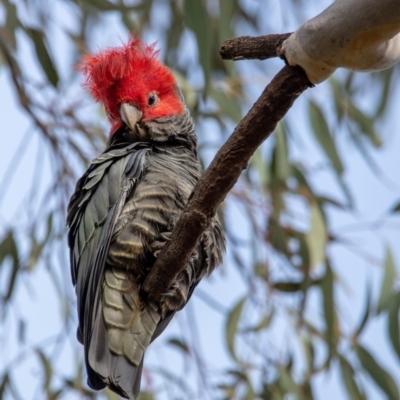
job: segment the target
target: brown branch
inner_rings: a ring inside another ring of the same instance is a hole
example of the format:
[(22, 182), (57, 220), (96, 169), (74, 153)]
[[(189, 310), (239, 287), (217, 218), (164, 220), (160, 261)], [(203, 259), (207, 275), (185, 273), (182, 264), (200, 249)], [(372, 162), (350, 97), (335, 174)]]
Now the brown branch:
[(162, 251), (144, 283), (142, 289), (144, 295), (155, 301), (160, 300), (162, 294), (166, 293), (179, 272), (183, 270), (198, 240), (207, 227), (218, 207), (237, 180), (254, 152), (273, 131), (277, 124), (290, 108), (297, 97), (311, 85), (302, 69), (298, 67), (285, 66), (274, 78), (248, 113), (237, 126), (233, 133), (217, 154), (209, 167), (198, 182), (172, 233), (171, 238)]
[(234, 61), (248, 59), (258, 59), (262, 60), (275, 57), (281, 57), (280, 51), (282, 44), (292, 33), (287, 33), (285, 34), (276, 34), (254, 37), (245, 36), (227, 40), (223, 43), (220, 50), (220, 54), (223, 59), (230, 59)]

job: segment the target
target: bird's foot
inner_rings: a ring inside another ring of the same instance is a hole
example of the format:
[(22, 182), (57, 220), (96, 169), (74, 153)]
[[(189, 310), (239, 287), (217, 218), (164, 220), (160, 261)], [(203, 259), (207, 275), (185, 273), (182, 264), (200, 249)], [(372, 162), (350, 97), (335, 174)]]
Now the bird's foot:
[(163, 232), (165, 233), (161, 233), (158, 239), (151, 243), (150, 248), (150, 249), (154, 256), (155, 257), (157, 258), (163, 248), (170, 239), (172, 232)]

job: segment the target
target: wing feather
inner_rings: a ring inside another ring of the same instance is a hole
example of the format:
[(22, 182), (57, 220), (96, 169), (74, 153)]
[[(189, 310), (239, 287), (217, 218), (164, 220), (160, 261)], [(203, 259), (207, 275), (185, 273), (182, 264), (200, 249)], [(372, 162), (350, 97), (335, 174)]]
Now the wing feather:
[(91, 368), (88, 362), (88, 353), (96, 315), (100, 306), (102, 281), (104, 277), (104, 269), (109, 248), (115, 227), (127, 198), (135, 189), (136, 184), (142, 173), (146, 154), (149, 150), (148, 146), (140, 143), (136, 143), (121, 149), (111, 149), (94, 160), (86, 173), (78, 182), (75, 193), (72, 197), (69, 205), (67, 222), (70, 229), (69, 238), (69, 244), (71, 252), (71, 270), (73, 283), (76, 284), (76, 291), (78, 302), (79, 326), (78, 336), (85, 345), (85, 356), (88, 370), (92, 380), (95, 376), (98, 385), (102, 385), (94, 372), (90, 374)]

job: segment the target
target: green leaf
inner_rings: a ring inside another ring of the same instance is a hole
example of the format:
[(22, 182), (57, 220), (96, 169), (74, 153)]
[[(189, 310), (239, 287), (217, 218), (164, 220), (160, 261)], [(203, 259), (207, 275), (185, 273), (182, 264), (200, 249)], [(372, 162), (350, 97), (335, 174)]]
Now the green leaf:
[(253, 400), (257, 398), (256, 393), (255, 393), (251, 383), (248, 379), (247, 383), (245, 395), (243, 396), (242, 400)]
[(59, 79), (58, 74), (51, 57), (47, 49), (45, 42), (45, 37), (43, 32), (37, 29), (33, 28), (25, 28), (26, 32), (33, 42), (36, 52), (37, 58), (41, 65), (50, 83), (55, 87), (57, 86)]
[(349, 400), (365, 400), (365, 396), (362, 395), (354, 378), (354, 370), (350, 364), (343, 356), (339, 356), (341, 377), (344, 383), (347, 391), (349, 395)]
[(211, 40), (214, 36), (210, 18), (203, 0), (185, 0), (185, 20), (187, 25), (195, 34), (198, 45), (200, 63), (203, 70), (205, 82), (205, 86), (207, 89), (210, 78), (211, 66)]
[(380, 84), (382, 88), (381, 100), (374, 116), (374, 119), (376, 119), (384, 114), (386, 110), (388, 110), (387, 104), (391, 97), (390, 95), (390, 91), (393, 86), (393, 77), (396, 75), (394, 74), (395, 68), (390, 68), (379, 72), (379, 74), (371, 74), (371, 78), (374, 77), (381, 81)]
[(226, 342), (230, 353), (233, 359), (237, 360), (235, 349), (235, 337), (238, 331), (238, 326), (239, 322), (246, 299), (246, 297), (244, 297), (235, 305), (228, 315), (225, 332), (226, 334)]
[(311, 218), (310, 229), (306, 237), (306, 241), (308, 245), (309, 251), (311, 269), (325, 261), (326, 246), (328, 235), (325, 220), (322, 211), (320, 207), (316, 201), (312, 201), (310, 205), (311, 213)]
[(253, 326), (243, 329), (242, 333), (253, 332), (258, 332), (268, 327), (270, 324), (272, 320), (274, 314), (272, 311), (271, 313), (264, 316), (259, 323)]
[(332, 270), (329, 264), (327, 264), (325, 276), (321, 279), (321, 286), (323, 297), (323, 308), (326, 327), (325, 335), (327, 344), (329, 345), (329, 350), (331, 354), (334, 349), (334, 346), (337, 340), (335, 330), (336, 317), (334, 307), (334, 296), (333, 275)]
[(262, 188), (266, 189), (268, 185), (270, 180), (270, 176), (269, 175), (270, 169), (269, 167), (264, 160), (262, 152), (260, 148), (258, 148), (253, 155), (250, 160), (250, 163), (251, 167), (254, 167), (258, 174)]
[(388, 327), (389, 335), (391, 343), (400, 360), (400, 291), (393, 296), (389, 307), (388, 316)]
[[(20, 344), (24, 344), (26, 339), (26, 331), (27, 325), (25, 320), (21, 319), (18, 322), (18, 340)], [(0, 398), (1, 400), (1, 396)]]
[(10, 299), (13, 294), (14, 289), (20, 267), (19, 262), (19, 258), (18, 249), (14, 237), (13, 231), (9, 231), (5, 236), (3, 240), (0, 244), (0, 267), (1, 267), (5, 259), (9, 257), (12, 261), (12, 269), (7, 287), (7, 291), (3, 297), (3, 301), (6, 302)]
[(371, 288), (369, 284), (367, 287), (366, 294), (366, 298), (364, 312), (359, 326), (356, 331), (356, 336), (359, 336), (364, 328), (368, 320), (370, 314), (371, 308)]
[(288, 152), (286, 134), (285, 127), (283, 123), (279, 122), (276, 129), (275, 136), (275, 147), (273, 155), (273, 160), (274, 166), (273, 170), (275, 173), (275, 177), (283, 181), (287, 180), (291, 174), (291, 166), (289, 162), (288, 156)]
[(286, 234), (282, 228), (273, 217), (270, 217), (268, 224), (268, 240), (275, 249), (275, 250), (279, 251), (286, 256), (289, 257), (289, 254), (287, 246), (287, 239), (288, 239)]
[(9, 377), (8, 373), (7, 373), (3, 375), (0, 387), (0, 399), (4, 399), (5, 397), (5, 393), (6, 389), (9, 384)]
[(278, 381), (278, 385), (287, 393), (292, 393), (296, 395), (296, 400), (303, 400), (304, 398), (302, 394), (301, 389), (294, 381), (291, 375), (290, 374), (287, 370), (282, 368), (281, 370), (280, 368), (280, 373)]
[(232, 27), (233, 19), (235, 10), (237, 6), (236, 0), (228, 0), (230, 1), (223, 0), (219, 0), (219, 13), (220, 15), (218, 27), (219, 27), (220, 37), (221, 42), (222, 42), (228, 39), (233, 39), (234, 35)]
[[(120, 398), (116, 393), (112, 391), (108, 388), (107, 387), (104, 391), (104, 395), (105, 394), (107, 399), (110, 400), (120, 400)], [(141, 399), (140, 395), (138, 396), (138, 400)]]
[(280, 291), (288, 293), (293, 293), (301, 290), (303, 285), (303, 282), (287, 282), (281, 281), (283, 282), (277, 282), (272, 285), (273, 288)]
[(8, 1), (2, 2), (5, 8), (6, 12), (6, 21), (5, 26), (0, 26), (0, 36), (4, 41), (11, 49), (16, 50), (17, 44), (16, 38), (16, 34), (17, 28), (21, 27), (21, 24), (18, 17), (16, 5)]
[(365, 137), (377, 148), (381, 146), (382, 144), (381, 138), (377, 134), (374, 128), (374, 122), (372, 118), (367, 116), (360, 110), (351, 102), (349, 102), (348, 107), (348, 114), (358, 126), (360, 130), (360, 133), (364, 134)]
[(240, 121), (242, 116), (242, 112), (239, 106), (235, 100), (232, 96), (228, 96), (226, 92), (221, 90), (217, 90), (211, 87), (210, 95), (216, 102), (222, 115), (221, 116), (227, 117), (236, 123)]
[(186, 342), (181, 340), (181, 339), (176, 338), (172, 338), (168, 340), (168, 343), (178, 348), (184, 352), (185, 353), (190, 354), (190, 349)]
[(300, 337), (304, 353), (307, 361), (308, 373), (310, 374), (313, 372), (314, 368), (314, 359), (315, 354), (313, 342), (308, 334), (306, 335), (302, 334)]
[(51, 380), (53, 373), (52, 367), (51, 363), (44, 353), (43, 354), (42, 350), (37, 348), (36, 351), (37, 355), (38, 355), (43, 367), (45, 379), (43, 385), (43, 387), (48, 393), (49, 389)]
[[(153, 393), (149, 392), (141, 391), (139, 395), (137, 400), (154, 400), (154, 396)], [(117, 395), (116, 400), (120, 399)]]
[(400, 212), (400, 202), (399, 202), (394, 206), (393, 207), (390, 212), (394, 213), (399, 212)]
[(331, 135), (328, 125), (322, 112), (318, 105), (310, 100), (309, 107), (309, 116), (311, 123), (314, 135), (320, 145), (331, 162), (336, 172), (339, 176), (342, 174), (344, 169), (335, 145), (335, 143)]
[(184, 97), (187, 107), (192, 110), (196, 107), (198, 102), (196, 93), (192, 86), (189, 83), (187, 79), (184, 75), (179, 72), (175, 70), (172, 70), (177, 81), (179, 87)]
[(393, 257), (391, 252), (389, 248), (387, 248), (386, 253), (384, 265), (385, 270), (383, 279), (381, 287), (381, 290), (377, 306), (377, 314), (384, 310), (388, 308), (392, 294), (392, 290), (396, 274), (396, 270)]
[[(236, 0), (228, 0), (230, 1), (223, 0), (219, 0), (219, 20), (217, 26), (218, 31), (219, 35), (219, 39), (218, 46), (220, 46), (224, 40), (230, 39), (234, 37), (234, 33), (232, 27), (235, 18), (235, 14), (237, 11), (238, 5)], [(224, 61), (224, 66), (230, 76), (233, 74), (234, 68), (234, 63)], [(218, 54), (218, 51), (215, 52)]]
[(357, 345), (356, 350), (357, 355), (361, 363), (364, 368), (375, 382), (382, 390), (387, 396), (388, 400), (397, 400), (400, 398), (400, 394), (397, 386), (395, 382), (392, 377), (388, 374), (386, 370), (381, 367), (377, 362), (375, 358), (363, 347), (361, 345)]

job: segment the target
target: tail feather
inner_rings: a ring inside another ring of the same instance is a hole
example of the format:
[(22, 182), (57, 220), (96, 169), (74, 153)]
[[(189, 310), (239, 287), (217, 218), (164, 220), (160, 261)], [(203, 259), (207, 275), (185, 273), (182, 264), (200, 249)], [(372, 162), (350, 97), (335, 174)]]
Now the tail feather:
[(138, 366), (131, 363), (122, 355), (113, 354), (110, 350), (108, 344), (108, 336), (101, 307), (99, 307), (95, 321), (94, 328), (88, 353), (88, 382), (89, 386), (96, 390), (102, 389), (107, 386), (119, 395), (130, 400), (136, 400), (140, 390), (140, 385), (143, 362), (143, 357)]

